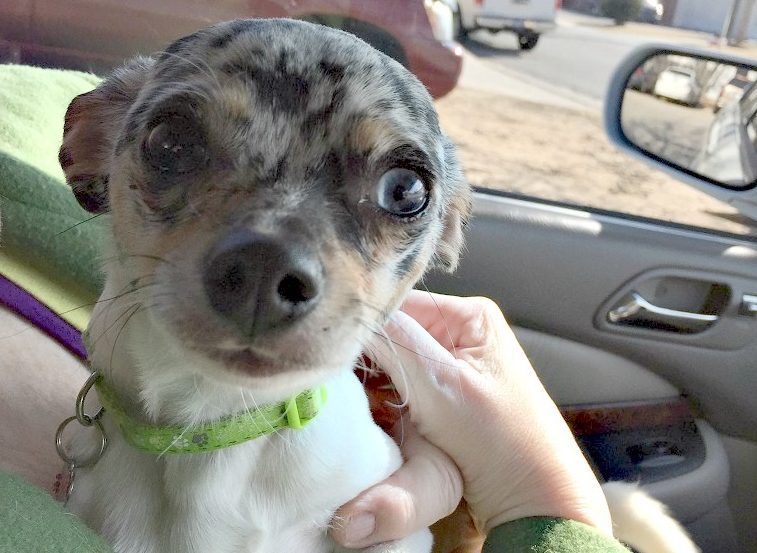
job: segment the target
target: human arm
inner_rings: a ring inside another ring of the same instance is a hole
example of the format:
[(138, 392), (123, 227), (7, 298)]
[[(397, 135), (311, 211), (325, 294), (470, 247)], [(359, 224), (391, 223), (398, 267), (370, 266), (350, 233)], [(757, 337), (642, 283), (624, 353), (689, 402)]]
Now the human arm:
[[(386, 481), (375, 486), (344, 506), (337, 514), (344, 523), (336, 526), (333, 533), (338, 542), (361, 546), (398, 537), (421, 526), (428, 525), (454, 510), (462, 491), (477, 529), (484, 533), (501, 524), (530, 517), (552, 517), (582, 522), (611, 537), (611, 527), (607, 506), (598, 483), (559, 412), (539, 380), (497, 306), (491, 300), (434, 295), (413, 291), (386, 328), (387, 340), (377, 336), (367, 347), (368, 354), (389, 374), (403, 399), (408, 402), (410, 419), (420, 436), (405, 436), (413, 448), (405, 448), (406, 464)], [(360, 520), (362, 530), (373, 530), (358, 540), (350, 525)], [(373, 515), (373, 529), (364, 521)]]

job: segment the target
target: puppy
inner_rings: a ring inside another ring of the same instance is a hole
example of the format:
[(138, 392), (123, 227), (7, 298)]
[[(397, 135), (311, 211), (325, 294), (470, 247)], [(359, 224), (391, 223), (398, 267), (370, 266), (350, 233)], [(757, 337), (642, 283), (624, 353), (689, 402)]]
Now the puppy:
[[(113, 251), (106, 264), (106, 285), (88, 331), (91, 366), (100, 374), (100, 399), (107, 407), (98, 420), (110, 444), (93, 467), (78, 469), (69, 505), (121, 553), (339, 552), (325, 530), (337, 507), (389, 475), (402, 463), (397, 446), (373, 423), (363, 389), (351, 371), (367, 337), (377, 331), (430, 264), (453, 270), (462, 244), (462, 227), (470, 211), (470, 194), (449, 141), (442, 135), (429, 93), (405, 68), (349, 34), (293, 20), (238, 20), (205, 29), (175, 42), (156, 57), (134, 59), (93, 91), (75, 98), (67, 111), (60, 162), (79, 204), (94, 213), (110, 216)], [(676, 550), (671, 534), (686, 535), (660, 508), (656, 518), (670, 523), (653, 525), (635, 490), (617, 485), (608, 496), (621, 536), (647, 553)], [(329, 396), (303, 428), (262, 432), (255, 438), (217, 430), (228, 420), (276, 428), (283, 418), (292, 419), (291, 399), (306, 390), (308, 397)], [(400, 541), (369, 548), (376, 553), (427, 553), (431, 548), (431, 534), (425, 530)], [(98, 440), (85, 433), (71, 447), (75, 459), (97, 459)], [(151, 447), (146, 424), (170, 436)], [(632, 537), (641, 533), (659, 534), (660, 549)]]
[[(452, 147), (441, 131), (428, 91), (403, 67), (348, 33), (293, 20), (239, 20), (210, 27), (179, 40), (154, 57), (134, 59), (91, 92), (75, 98), (67, 111), (60, 162), (80, 205), (111, 220), (112, 253), (105, 265), (106, 285), (88, 331), (90, 363), (102, 377), (101, 400), (107, 407), (99, 419), (110, 444), (93, 467), (78, 469), (69, 508), (80, 515), (120, 553), (329, 552), (342, 550), (327, 537), (327, 525), (338, 506), (392, 473), (402, 463), (398, 448), (372, 421), (365, 395), (352, 370), (367, 337), (378, 330), (431, 263), (450, 270), (456, 263), (471, 197)], [(208, 436), (196, 434), (196, 427), (281, 403), (323, 385), (328, 398), (305, 428), (280, 430), (222, 449), (182, 454), (171, 451), (188, 441), (205, 448)], [(165, 450), (146, 452), (125, 440), (123, 418), (130, 423), (178, 430)], [(406, 539), (368, 549), (375, 552), (428, 553), (432, 536), (425, 529)], [(73, 444), (71, 456), (87, 457), (99, 441), (86, 434)]]

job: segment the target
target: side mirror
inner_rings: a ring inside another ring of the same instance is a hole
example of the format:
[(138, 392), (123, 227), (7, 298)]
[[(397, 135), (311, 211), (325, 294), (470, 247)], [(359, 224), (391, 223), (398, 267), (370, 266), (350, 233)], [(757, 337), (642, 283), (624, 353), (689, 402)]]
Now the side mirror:
[(677, 49), (667, 46), (644, 46), (630, 55), (617, 71), (608, 92), (606, 110), (606, 125), (611, 138), (625, 148), (664, 165), (678, 176), (690, 182), (692, 176), (701, 183), (742, 191), (757, 187), (757, 66), (754, 61), (724, 56), (711, 52), (683, 48)]

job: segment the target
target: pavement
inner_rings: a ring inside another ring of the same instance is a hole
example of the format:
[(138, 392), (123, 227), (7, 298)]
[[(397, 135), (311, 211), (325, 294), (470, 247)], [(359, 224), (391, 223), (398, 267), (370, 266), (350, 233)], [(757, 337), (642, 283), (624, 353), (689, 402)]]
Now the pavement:
[(689, 45), (745, 57), (757, 59), (757, 41), (747, 41), (740, 46), (720, 45), (716, 37), (711, 33), (673, 27), (632, 22), (619, 26), (608, 18), (587, 16), (568, 11), (562, 10), (558, 14), (558, 24), (562, 26), (591, 28), (619, 35), (630, 35), (635, 37)]
[(458, 83), (459, 87), (500, 94), (513, 98), (577, 110), (586, 110), (597, 111), (601, 109), (601, 101), (550, 83), (532, 75), (514, 70), (503, 69), (485, 61), (465, 49), (462, 73)]
[(494, 34), (483, 31), (473, 32), (464, 43), (465, 55), (460, 86), (566, 108), (601, 111), (607, 87), (617, 66), (635, 48), (644, 43), (662, 43), (692, 46), (745, 57), (757, 60), (757, 45), (750, 43), (741, 48), (714, 46), (712, 34), (655, 25), (633, 23), (617, 26), (609, 19), (582, 15), (562, 10), (558, 13), (557, 26), (553, 31), (543, 34), (534, 51), (519, 51), (514, 35), (505, 32)]

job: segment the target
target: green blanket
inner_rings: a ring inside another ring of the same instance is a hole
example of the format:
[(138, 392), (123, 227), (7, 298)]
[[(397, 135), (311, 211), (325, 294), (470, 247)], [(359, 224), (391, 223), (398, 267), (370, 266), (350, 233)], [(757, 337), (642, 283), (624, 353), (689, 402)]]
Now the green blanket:
[[(0, 553), (109, 553), (110, 549), (75, 516), (65, 512), (63, 508), (43, 492), (12, 476), (0, 472)], [(618, 542), (579, 522), (543, 517), (536, 517), (512, 521), (496, 528), (491, 532), (483, 549), (483, 553), (628, 553), (627, 549)]]
[(106, 217), (94, 217), (79, 206), (65, 182), (57, 159), (66, 108), (73, 97), (94, 88), (99, 81), (97, 76), (77, 72), (45, 69), (13, 65), (0, 65), (0, 218), (3, 222), (0, 237), (0, 273), (28, 290), (79, 329), (85, 328), (91, 309), (78, 307), (93, 302), (101, 287), (98, 256), (102, 250), (103, 230)]
[(74, 515), (66, 512), (61, 504), (55, 502), (43, 491), (27, 484), (18, 478), (0, 471), (0, 553), (107, 553), (112, 551)]

